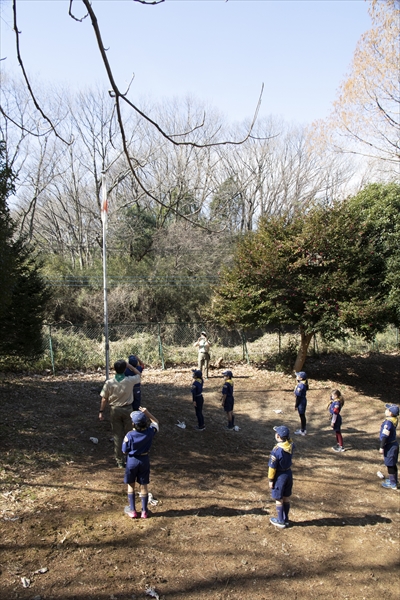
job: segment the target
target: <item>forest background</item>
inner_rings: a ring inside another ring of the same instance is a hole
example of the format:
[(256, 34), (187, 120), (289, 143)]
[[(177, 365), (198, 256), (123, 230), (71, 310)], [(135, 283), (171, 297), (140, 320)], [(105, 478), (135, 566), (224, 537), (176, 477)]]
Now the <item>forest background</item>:
[[(109, 320), (114, 323), (203, 322), (217, 321), (229, 325), (260, 326), (256, 318), (251, 322), (237, 313), (230, 322), (214, 309), (221, 281), (237, 268), (237, 256), (247, 239), (258, 232), (261, 225), (281, 218), (288, 226), (313, 213), (336, 210), (364, 190), (379, 190), (373, 204), (378, 211), (382, 189), (392, 190), (391, 197), (398, 203), (398, 184), (399, 138), (399, 91), (398, 84), (399, 2), (369, 2), (372, 26), (359, 40), (350, 71), (341, 87), (330, 117), (307, 126), (293, 125), (273, 116), (233, 125), (197, 99), (186, 98), (150, 103), (139, 110), (113, 84), (110, 89), (86, 89), (79, 92), (40, 85), (40, 111), (28, 83), (2, 70), (0, 135), (4, 144), (4, 169), (13, 183), (4, 190), (2, 202), (13, 200), (7, 218), (13, 221), (7, 237), (22, 244), (36, 274), (40, 272), (44, 286), (40, 296), (39, 322), (96, 325), (103, 319), (102, 268), (102, 171), (107, 173), (108, 218)], [(398, 294), (398, 267), (399, 245), (391, 253), (391, 298)], [(17, 329), (23, 321), (20, 312), (33, 294), (26, 294), (13, 323)], [(378, 322), (377, 327), (396, 322), (393, 311)], [(3, 311), (3, 332), (9, 330), (10, 315)], [(277, 316), (266, 315), (263, 322), (280, 324)], [(283, 315), (283, 323), (294, 323)]]

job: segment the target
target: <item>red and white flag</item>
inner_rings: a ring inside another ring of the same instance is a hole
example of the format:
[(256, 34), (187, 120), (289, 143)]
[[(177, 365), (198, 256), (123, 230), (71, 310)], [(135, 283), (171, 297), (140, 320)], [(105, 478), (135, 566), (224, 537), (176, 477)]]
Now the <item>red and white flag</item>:
[(108, 199), (105, 174), (103, 174), (102, 177), (102, 192), (101, 213), (101, 219), (104, 225), (107, 223), (108, 211)]
[(108, 210), (108, 201), (106, 197), (105, 199), (103, 199), (101, 206), (101, 216), (102, 222), (105, 224), (107, 222)]

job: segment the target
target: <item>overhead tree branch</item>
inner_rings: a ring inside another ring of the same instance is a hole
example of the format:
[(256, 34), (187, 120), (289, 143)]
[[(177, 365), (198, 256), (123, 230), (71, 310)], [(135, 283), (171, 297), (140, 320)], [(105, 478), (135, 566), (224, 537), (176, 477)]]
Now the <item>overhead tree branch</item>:
[(17, 58), (23, 74), (24, 79), (28, 89), (30, 95), (34, 103), (35, 107), (41, 115), (44, 120), (48, 123), (55, 134), (62, 141), (67, 144), (71, 143), (64, 139), (57, 131), (57, 127), (53, 123), (51, 119), (45, 114), (36, 98), (32, 88), (23, 63), (20, 50), (20, 45), (19, 41), (20, 33), (17, 22), (17, 0), (13, 0), (13, 17), (14, 23), (13, 27), (15, 34), (16, 40), (16, 44)]
[[(169, 134), (163, 130), (161, 126), (148, 115), (141, 110), (120, 91), (115, 81), (102, 38), (97, 18), (92, 6), (90, 0), (82, 0), (90, 17), (95, 34), (98, 46), (109, 80), (115, 99), (120, 98), (142, 117), (154, 126), (159, 133), (166, 139), (175, 145), (190, 145), (199, 148), (204, 148), (222, 145), (238, 145), (242, 144), (250, 137), (257, 119), (262, 99), (264, 84), (262, 86), (255, 112), (247, 134), (244, 138), (238, 141), (228, 140), (221, 142), (212, 142), (208, 144), (201, 144), (191, 141), (178, 142), (172, 138), (181, 136), (184, 134)], [(146, 1), (142, 3), (148, 4)]]

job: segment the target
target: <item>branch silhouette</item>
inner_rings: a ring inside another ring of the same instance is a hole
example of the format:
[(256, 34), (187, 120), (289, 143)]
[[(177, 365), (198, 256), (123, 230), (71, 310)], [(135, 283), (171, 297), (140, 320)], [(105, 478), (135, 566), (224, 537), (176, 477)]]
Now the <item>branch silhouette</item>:
[[(209, 136), (205, 144), (190, 140), (177, 139), (185, 137), (204, 127), (206, 120), (206, 115), (204, 111), (202, 120), (185, 132), (168, 133), (160, 124), (141, 109), (127, 97), (134, 77), (133, 75), (126, 91), (122, 93), (115, 80), (112, 68), (107, 56), (107, 50), (104, 44), (97, 17), (90, 0), (81, 0), (86, 12), (84, 16), (79, 17), (73, 12), (74, 0), (70, 0), (68, 14), (74, 21), (81, 23), (88, 17), (91, 22), (102, 61), (106, 71), (110, 86), (109, 94), (114, 100), (117, 119), (122, 140), (123, 150), (131, 172), (140, 189), (150, 198), (163, 207), (173, 211), (176, 215), (197, 227), (219, 234), (223, 229), (215, 231), (182, 213), (178, 209), (166, 204), (149, 190), (143, 182), (137, 171), (137, 167), (143, 167), (135, 158), (130, 155), (121, 107), (122, 103), (128, 106), (142, 118), (153, 126), (160, 135), (174, 146), (189, 146), (200, 149), (231, 145), (237, 146), (243, 144), (250, 139), (261, 139), (266, 140), (273, 136), (260, 138), (252, 135), (259, 114), (264, 88), (263, 83), (254, 114), (246, 133), (240, 140), (226, 140), (220, 141), (215, 140), (222, 127), (217, 127)], [(51, 131), (65, 144), (70, 145), (73, 140), (66, 140), (58, 131), (58, 127), (45, 112), (36, 97), (25, 67), (20, 48), (20, 33), (17, 21), (17, 0), (12, 0), (16, 45), (16, 53), (28, 91), (36, 109), (49, 126), (48, 131), (42, 135), (47, 135)], [(160, 5), (165, 0), (132, 0), (144, 5)], [(201, 207), (191, 213), (191, 217), (201, 212)], [(2, 113), (8, 118), (5, 112), (2, 108)]]

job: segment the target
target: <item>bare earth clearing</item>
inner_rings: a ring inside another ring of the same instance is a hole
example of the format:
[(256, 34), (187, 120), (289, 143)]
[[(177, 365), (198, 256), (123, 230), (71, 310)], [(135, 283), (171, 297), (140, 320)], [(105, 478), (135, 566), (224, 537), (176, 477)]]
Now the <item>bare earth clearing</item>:
[[(109, 422), (97, 422), (102, 374), (78, 373), (59, 376), (7, 376), (1, 381), (0, 560), (0, 598), (5, 599), (129, 600), (145, 598), (146, 586), (153, 586), (162, 600), (233, 599), (270, 599), (285, 596), (295, 599), (397, 599), (399, 595), (399, 490), (382, 490), (376, 471), (386, 471), (378, 451), (378, 435), (385, 402), (400, 402), (400, 361), (398, 355), (375, 355), (353, 358), (325, 358), (305, 365), (310, 379), (307, 414), (309, 435), (295, 439), (294, 480), (290, 529), (276, 530), (268, 521), (276, 513), (266, 481), (267, 459), (274, 442), (273, 425), (286, 423), (293, 432), (299, 423), (293, 400), (294, 378), (242, 365), (234, 367), (236, 424), (240, 425), (240, 432), (224, 432), (225, 418), (219, 402), (222, 380), (215, 370), (205, 385), (205, 432), (196, 432), (190, 393), (191, 369), (144, 370), (143, 404), (160, 419), (160, 433), (153, 445), (150, 491), (158, 501), (147, 521), (132, 521), (122, 513), (127, 500), (122, 471), (114, 466)], [(347, 451), (339, 455), (330, 450), (336, 440), (328, 424), (327, 404), (330, 390), (337, 386), (343, 391), (346, 401), (343, 411), (343, 434)], [(185, 431), (176, 426), (178, 419), (187, 423)], [(22, 577), (30, 578), (30, 587), (23, 588)], [(90, 436), (99, 438), (98, 446), (89, 441)], [(48, 571), (34, 574), (43, 567)]]

